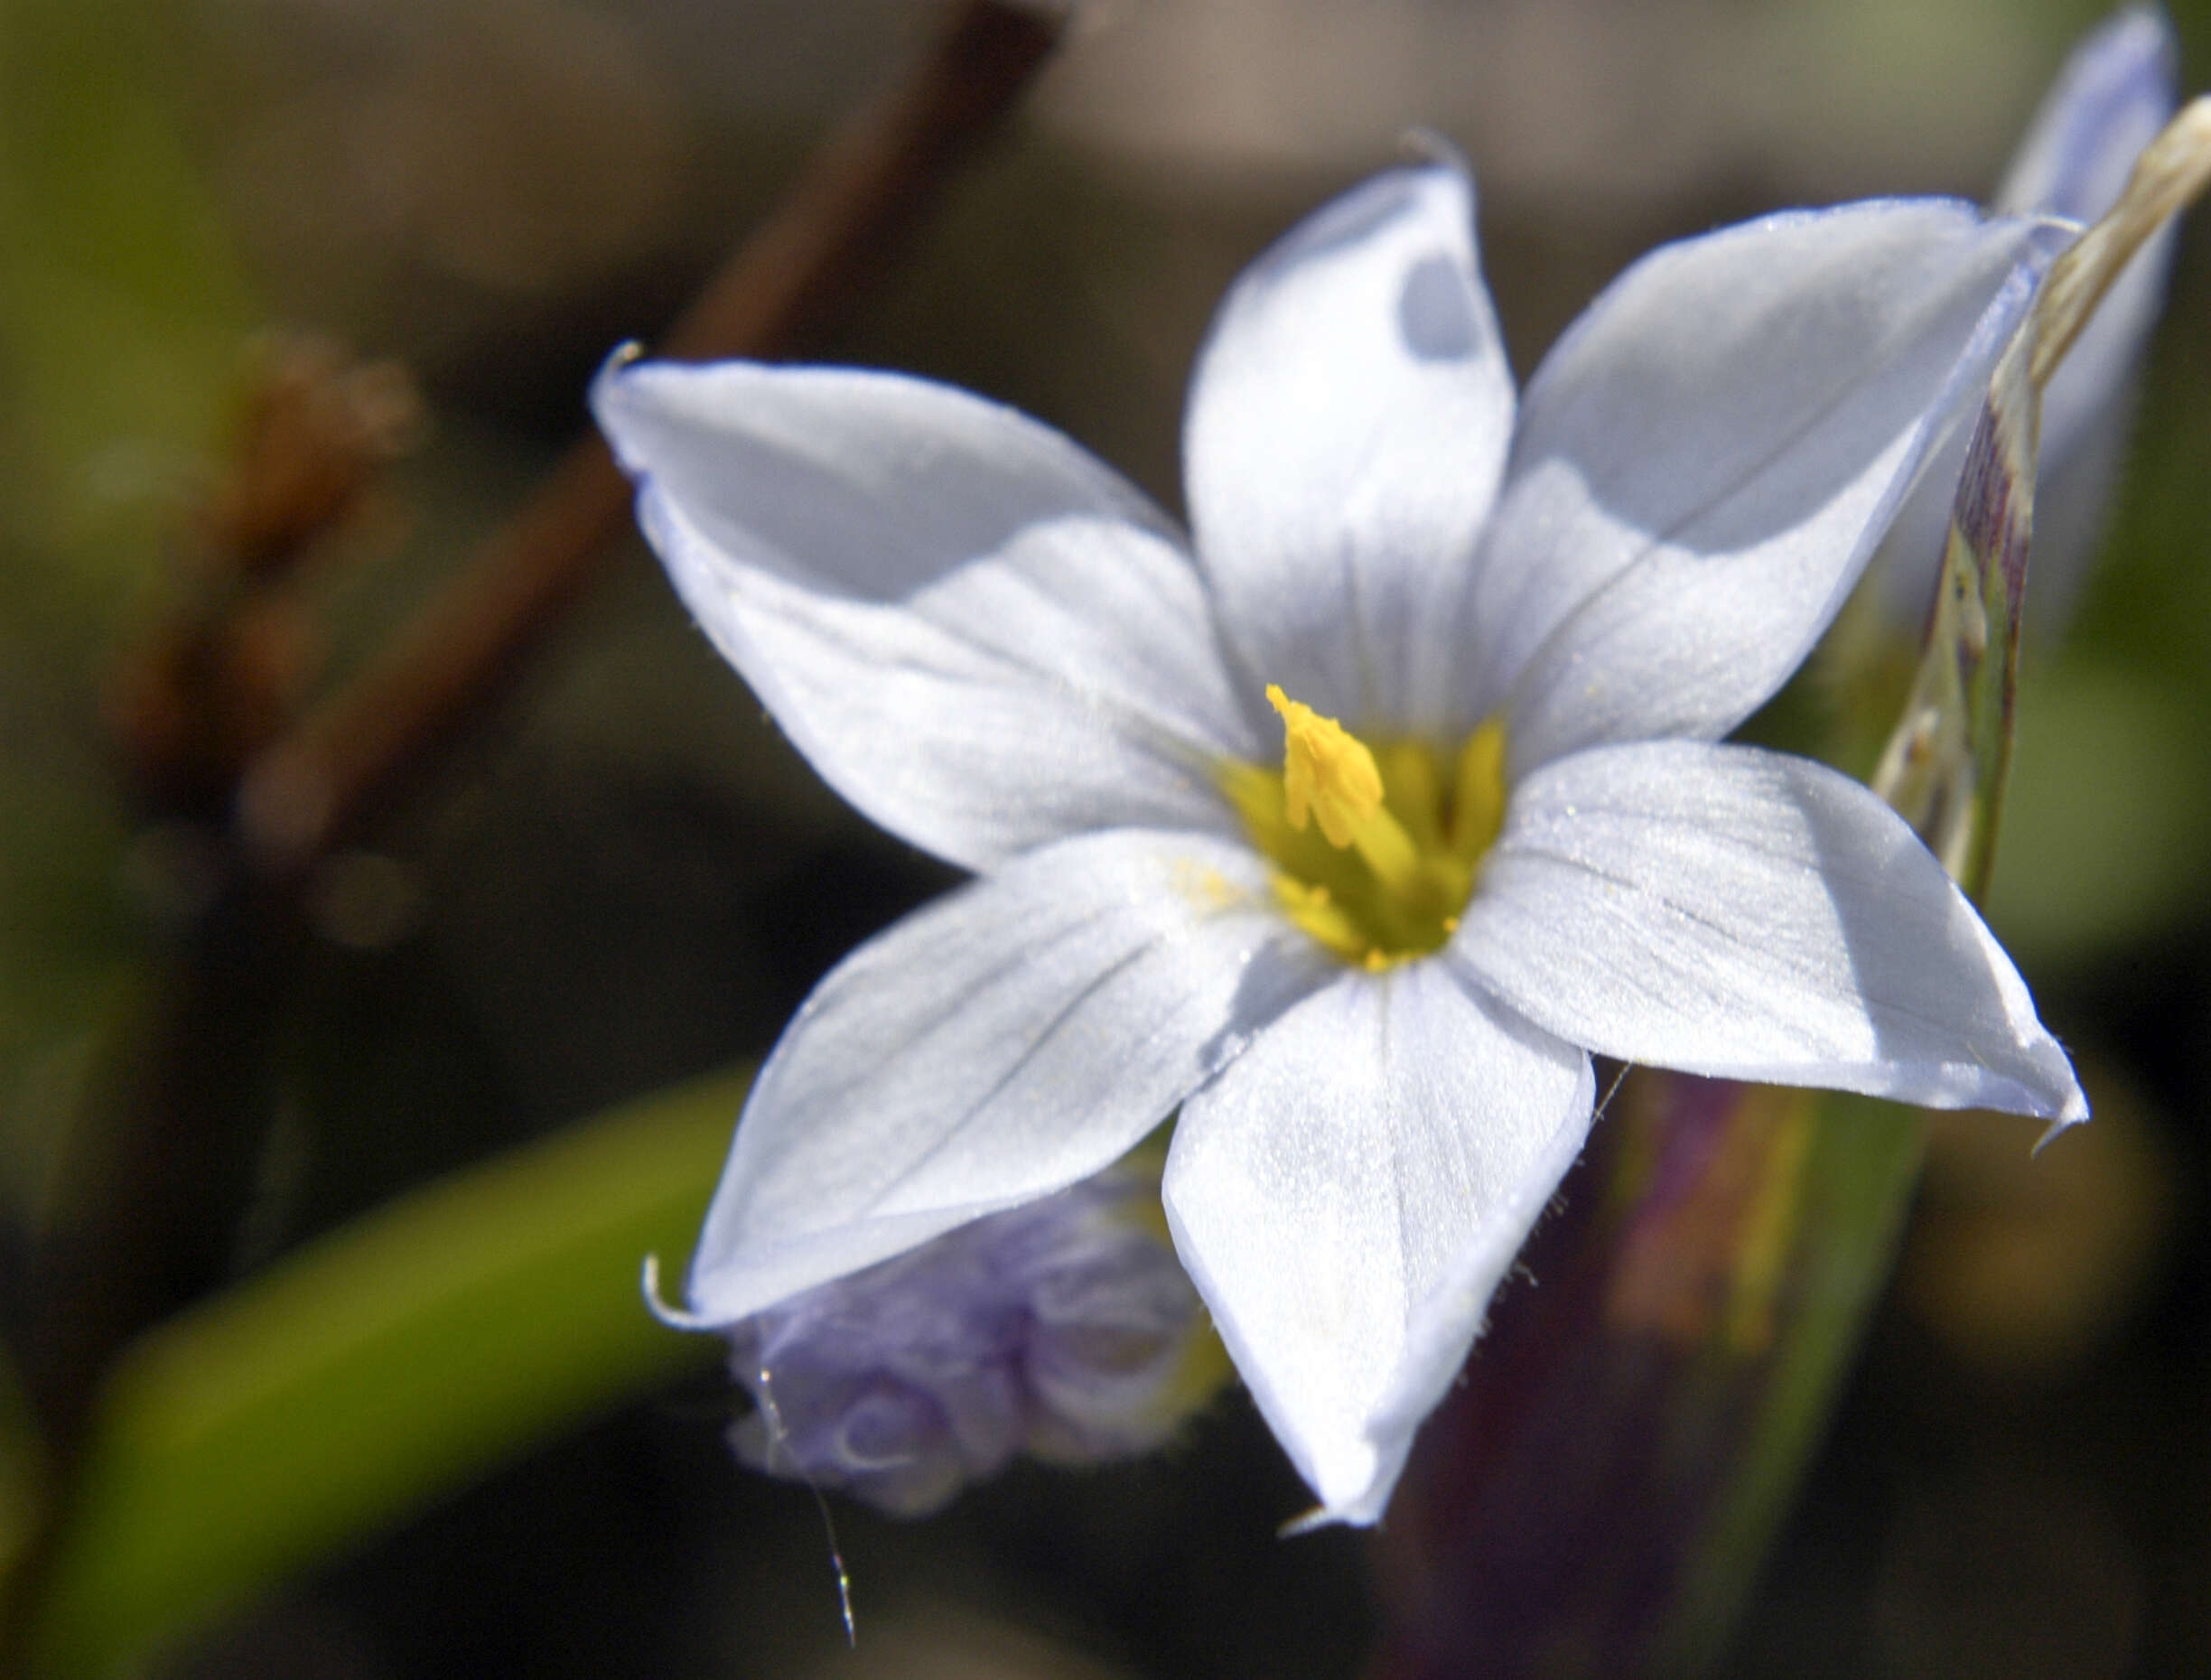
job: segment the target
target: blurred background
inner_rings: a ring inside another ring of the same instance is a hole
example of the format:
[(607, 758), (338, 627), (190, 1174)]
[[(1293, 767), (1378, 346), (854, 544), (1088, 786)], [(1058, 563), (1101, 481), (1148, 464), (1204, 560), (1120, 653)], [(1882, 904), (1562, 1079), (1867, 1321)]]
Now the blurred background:
[[(1023, 1468), (919, 1526), (833, 1506), (861, 1638), (845, 1651), (823, 1520), (804, 1489), (741, 1473), (720, 1442), (733, 1401), (706, 1348), (643, 1321), (626, 1236), (574, 1320), (576, 1379), (514, 1381), (510, 1424), (477, 1397), (487, 1337), (518, 1321), (557, 1350), (573, 1302), (536, 1276), (400, 1375), (456, 1412), (418, 1462), (378, 1424), (379, 1367), (317, 1401), (284, 1480), (164, 1505), (130, 1477), (191, 1451), (191, 1407), (266, 1442), (251, 1397), (346, 1326), (261, 1292), (257, 1330), (157, 1340), (89, 1540), (40, 1513), (89, 1451), (42, 1452), (31, 1418), (70, 1385), (51, 1278), (97, 1290), (140, 1112), (198, 1112), (168, 1186), (190, 1199), (192, 1265), (132, 1283), (139, 1315), (259, 1278), (403, 1195), (761, 1052), (814, 979), (850, 946), (952, 878), (847, 812), (780, 740), (627, 538), (465, 724), (267, 907), (219, 839), (238, 765), (386, 644), (584, 428), (583, 387), (616, 342), (655, 337), (850, 108), (926, 47), (940, 10), (900, 0), (11, 0), (0, 9), (0, 1201), (17, 1374), (0, 1384), (0, 1558), (81, 1595), (71, 1665), (174, 1675), (1355, 1676), (1375, 1629), (1357, 1536), (1275, 1537), (1303, 1494), (1241, 1394), (1227, 1395), (1165, 1456), (1085, 1475)], [(2030, 649), (1992, 918), (2078, 1060), (2098, 1118), (2033, 1159), (2022, 1124), (1968, 1115), (1938, 1125), (1898, 1274), (1727, 1664), (1731, 1675), (2092, 1677), (2211, 1672), (2211, 219), (2187, 227), (2107, 543), (2069, 633)], [(1925, 191), (1984, 197), (2067, 47), (2104, 9), (2084, 0), (1091, 0), (1021, 106), (808, 354), (939, 376), (1041, 415), (1175, 506), (1182, 382), (1214, 301), (1265, 240), (1428, 126), (1466, 152), (1480, 186), (1484, 260), (1521, 375), (1607, 278), (1651, 244), (1779, 206)], [(322, 438), (344, 482), (284, 536), (282, 566), (241, 565), (256, 474), (294, 432)], [(675, 1265), (735, 1111), (728, 1082), (674, 1101), (671, 1185), (637, 1197)], [(401, 1292), (468, 1264), (474, 1215), (384, 1254)], [(2175, 5), (2186, 90), (2211, 84), (2211, 5)], [(204, 1553), (213, 1585), (131, 1588)], [(562, 1156), (544, 1170), (588, 1197), (592, 1168)], [(316, 1515), (257, 1540), (284, 1499)], [(377, 1312), (372, 1255), (348, 1296)]]

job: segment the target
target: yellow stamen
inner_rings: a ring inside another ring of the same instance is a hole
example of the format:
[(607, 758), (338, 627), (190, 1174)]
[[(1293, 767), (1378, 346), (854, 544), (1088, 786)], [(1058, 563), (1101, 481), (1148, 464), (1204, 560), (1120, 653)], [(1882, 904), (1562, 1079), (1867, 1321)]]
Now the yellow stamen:
[(1501, 720), (1492, 717), (1469, 734), (1460, 752), (1454, 800), (1450, 821), (1449, 849), (1470, 863), (1483, 855), (1494, 842), (1503, 824), (1505, 733)]
[(1333, 719), (1320, 715), (1306, 705), (1289, 699), (1279, 686), (1270, 684), (1264, 693), (1285, 722), (1285, 789), (1288, 818), (1294, 828), (1305, 828), (1310, 807), (1331, 845), (1342, 849), (1351, 844), (1353, 823), (1372, 816), (1382, 805), (1383, 782), (1370, 750)]
[(1277, 874), (1273, 883), (1278, 903), (1292, 919), (1329, 948), (1348, 958), (1355, 958), (1370, 947), (1368, 938), (1342, 906), (1336, 903), (1325, 885), (1305, 883), (1287, 875)]
[(1277, 769), (1231, 760), (1217, 766), (1219, 783), (1256, 848), (1275, 866), (1272, 882), (1276, 905), (1289, 919), (1345, 963), (1376, 972), (1436, 950), (1452, 935), (1500, 826), (1505, 799), (1503, 726), (1494, 718), (1477, 727), (1454, 752), (1413, 738), (1383, 738), (1370, 746), (1274, 687), (1268, 697), (1285, 721), (1285, 752)]
[(1371, 750), (1338, 723), (1288, 697), (1278, 685), (1268, 685), (1266, 697), (1283, 719), (1285, 729), (1284, 796), (1286, 818), (1294, 830), (1305, 830), (1310, 812), (1331, 846), (1356, 849), (1382, 881), (1399, 885), (1417, 872), (1419, 854), (1409, 835), (1384, 807), (1384, 782)]

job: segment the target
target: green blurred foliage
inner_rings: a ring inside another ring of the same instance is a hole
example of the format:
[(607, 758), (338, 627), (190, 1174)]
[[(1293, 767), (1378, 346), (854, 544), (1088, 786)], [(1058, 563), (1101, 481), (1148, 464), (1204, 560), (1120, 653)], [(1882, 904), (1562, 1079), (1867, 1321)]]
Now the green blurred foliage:
[(151, 13), (130, 0), (19, 0), (0, 10), (0, 464), (10, 488), (0, 502), (0, 725), (7, 740), (0, 773), (0, 1190), (33, 1211), (89, 1065), (98, 1023), (120, 1013), (143, 933), (124, 891), (129, 822), (118, 807), (98, 725), (98, 684), (117, 636), (147, 611), (165, 574), (187, 491), (202, 478), (256, 305), (169, 118), (157, 76), (161, 52)]
[(644, 1312), (638, 1283), (641, 1255), (686, 1255), (751, 1071), (705, 1079), (567, 1129), (495, 1161), (447, 1176), (333, 1233), (145, 1338), (112, 1373), (37, 1632), (40, 1666), (58, 1675), (98, 1675), (304, 1563), (359, 1539), (437, 1493), (716, 1354), (719, 1343), (674, 1333)]
[[(0, 13), (0, 376), (6, 383), (5, 444), (13, 478), (5, 526), (30, 552), (67, 568), (46, 609), (107, 630), (157, 576), (180, 495), (197, 477), (235, 373), (241, 337), (257, 318), (251, 291), (173, 129), (156, 75), (163, 49), (153, 12), (131, 0), (17, 0)], [(17, 576), (8, 594), (18, 608), (27, 579)]]
[(1992, 923), (2017, 959), (2035, 971), (2076, 965), (2159, 934), (2201, 911), (2203, 860), (2211, 845), (2211, 722), (2198, 693), (2136, 668), (2084, 654), (2067, 658), (2021, 683), (2017, 753), (1988, 910)]

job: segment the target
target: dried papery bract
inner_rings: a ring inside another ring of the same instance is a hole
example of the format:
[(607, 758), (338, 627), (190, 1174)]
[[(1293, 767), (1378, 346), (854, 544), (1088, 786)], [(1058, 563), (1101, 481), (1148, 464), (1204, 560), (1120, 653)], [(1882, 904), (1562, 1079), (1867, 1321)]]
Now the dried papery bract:
[[(2051, 387), (2036, 455), (2038, 485), (2037, 584), (2023, 622), (2029, 637), (2060, 635), (2085, 583), (2124, 455), (2142, 356), (2162, 309), (2174, 239), (2169, 230), (2145, 244), (2112, 281), (2115, 293), (2095, 312), (2094, 331)], [(2116, 204), (2141, 154), (2176, 114), (2178, 48), (2169, 23), (2151, 6), (2132, 6), (2091, 33), (2072, 51), (1997, 190), (1992, 207), (2010, 213), (2041, 213), (2093, 224)], [(1830, 649), (1831, 674), (1852, 683), (1860, 729), (1883, 724), (1902, 697), (1936, 593), (1955, 490), (1979, 410), (1976, 402), (1914, 490), (1882, 544), (1848, 639)]]
[(2056, 262), (2040, 289), (2033, 310), (2001, 360), (1979, 415), (1956, 495), (1933, 618), (1913, 692), (1872, 782), (1973, 895), (1986, 891), (2011, 748), (2020, 626), (2027, 587), (2042, 395), (2136, 252), (2211, 182), (2211, 98), (2197, 98), (2178, 115), (2141, 154), (2118, 202)]

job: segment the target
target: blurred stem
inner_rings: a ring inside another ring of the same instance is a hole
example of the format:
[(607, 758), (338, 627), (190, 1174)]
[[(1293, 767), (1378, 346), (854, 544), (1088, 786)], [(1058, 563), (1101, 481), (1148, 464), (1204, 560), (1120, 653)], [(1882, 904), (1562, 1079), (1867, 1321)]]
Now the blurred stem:
[(1826, 1425), (1876, 1302), (1885, 1289), (1917, 1186), (1925, 1153), (1926, 1118), (1921, 1112), (1841, 1093), (1802, 1098), (1818, 1134), (1800, 1185), (1804, 1202), (1793, 1314), (1759, 1379), (1764, 1390), (1731, 1476), (1684, 1571), (1660, 1660), (1662, 1668), (1680, 1675), (1705, 1672), (1720, 1659)]
[[(367, 669), (261, 756), (247, 773), (238, 813), (243, 845), (256, 864), (280, 876), (296, 876), (362, 817), (374, 800), (457, 730), (574, 598), (629, 518), (632, 492), (603, 442), (594, 435), (575, 443), (536, 495)], [(660, 350), (677, 357), (779, 357), (842, 317), (879, 270), (883, 255), (979, 139), (1010, 107), (1059, 41), (1070, 8), (1033, 0), (965, 0), (931, 51), (903, 84), (855, 117), (815, 160), (775, 213), (749, 237), (670, 331)]]
[(1462, 1384), (1428, 1422), (1376, 1549), (1392, 1634), (1368, 1680), (1437, 1680), (1475, 1672), (1497, 1679), (1708, 1673), (1722, 1647), (1823, 1426), (1886, 1270), (1920, 1161), (1922, 1122), (1917, 1113), (1866, 1099), (1636, 1069), (1523, 1257), (1538, 1285), (1504, 1299)]

